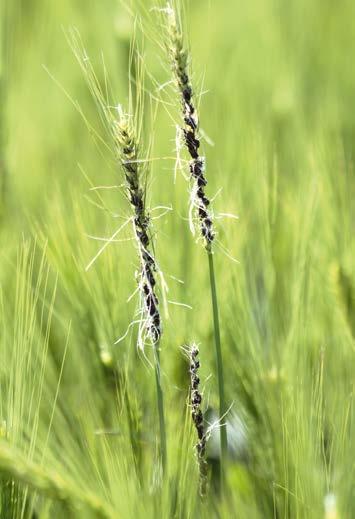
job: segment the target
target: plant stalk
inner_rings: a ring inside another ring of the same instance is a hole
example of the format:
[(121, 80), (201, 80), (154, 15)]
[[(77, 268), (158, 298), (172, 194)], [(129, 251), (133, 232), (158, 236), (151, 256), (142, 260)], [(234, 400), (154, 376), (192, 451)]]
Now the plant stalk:
[(223, 365), (221, 346), (218, 302), (214, 267), (213, 254), (210, 246), (206, 248), (208, 257), (211, 294), (211, 298), (214, 324), (214, 334), (216, 358), (217, 375), (219, 395), (219, 409), (220, 431), (220, 455), (221, 481), (223, 484), (224, 474), (224, 468), (227, 455), (227, 431), (226, 426), (222, 423), (225, 418), (226, 410), (224, 386)]

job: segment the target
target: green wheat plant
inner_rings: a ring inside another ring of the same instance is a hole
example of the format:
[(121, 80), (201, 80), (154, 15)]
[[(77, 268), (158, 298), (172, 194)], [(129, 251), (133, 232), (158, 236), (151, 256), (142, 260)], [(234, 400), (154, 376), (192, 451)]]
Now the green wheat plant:
[(210, 202), (205, 190), (207, 183), (205, 172), (205, 158), (200, 153), (199, 120), (194, 101), (194, 94), (190, 76), (190, 58), (183, 35), (180, 18), (175, 9), (168, 4), (166, 11), (168, 30), (168, 40), (167, 47), (172, 69), (181, 103), (182, 115), (184, 123), (183, 134), (184, 142), (190, 156), (189, 169), (192, 183), (191, 194), (191, 208), (190, 212), (192, 222), (189, 226), (195, 234), (193, 220), (195, 212), (199, 225), (199, 233), (206, 249), (208, 261), (214, 330), (214, 336), (219, 397), (220, 442), (221, 456), (221, 472), (223, 477), (224, 466), (226, 462), (227, 446), (227, 430), (224, 422), (227, 411), (225, 395), (222, 350), (219, 317), (219, 310), (213, 253), (214, 255), (213, 245), (215, 234), (210, 206)]
[[(142, 155), (140, 137), (144, 111), (144, 102), (143, 71), (138, 60), (137, 67), (137, 79), (130, 89), (129, 111), (125, 112), (121, 104), (112, 110), (108, 104), (88, 57), (80, 41), (73, 31), (71, 42), (73, 49), (86, 78), (89, 87), (115, 145), (118, 161), (123, 171), (125, 182), (124, 189), (133, 213), (112, 237), (115, 238), (118, 234), (128, 223), (132, 223), (139, 263), (139, 270), (137, 278), (140, 302), (138, 312), (138, 334), (137, 343), (139, 348), (144, 352), (145, 347), (148, 343), (153, 349), (156, 388), (160, 435), (160, 455), (163, 472), (165, 470), (167, 462), (166, 436), (164, 410), (164, 402), (161, 377), (160, 346), (162, 331), (162, 322), (156, 283), (158, 269), (153, 249), (151, 220), (147, 206), (147, 166), (148, 159)], [(115, 344), (122, 342), (120, 337)], [(133, 109), (134, 97), (136, 105)], [(90, 268), (94, 262), (89, 263)]]

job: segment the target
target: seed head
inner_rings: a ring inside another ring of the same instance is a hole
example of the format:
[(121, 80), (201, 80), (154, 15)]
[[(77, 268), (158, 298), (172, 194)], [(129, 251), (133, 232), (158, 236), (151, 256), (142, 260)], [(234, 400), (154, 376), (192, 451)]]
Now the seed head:
[(156, 280), (155, 275), (157, 269), (155, 259), (150, 249), (150, 239), (149, 235), (150, 219), (146, 211), (145, 202), (145, 191), (141, 185), (140, 176), (140, 167), (138, 159), (138, 144), (133, 126), (128, 116), (124, 114), (121, 107), (119, 107), (119, 117), (114, 124), (114, 133), (121, 162), (125, 175), (127, 195), (134, 212), (133, 223), (140, 259), (140, 270), (138, 278), (144, 309), (146, 329), (148, 337), (153, 345), (157, 344), (161, 336), (161, 319), (159, 309), (159, 301), (155, 291)]
[(200, 379), (198, 375), (198, 370), (200, 366), (200, 363), (198, 359), (199, 351), (197, 345), (193, 345), (189, 350), (189, 362), (190, 384), (190, 390), (191, 412), (193, 422), (197, 433), (198, 441), (196, 445), (196, 450), (199, 468), (200, 484), (200, 493), (202, 497), (206, 494), (208, 465), (206, 459), (206, 445), (207, 441), (204, 426), (203, 414), (201, 408), (202, 400), (202, 396), (200, 392)]
[(166, 9), (168, 21), (168, 43), (167, 48), (172, 71), (181, 100), (182, 112), (182, 116), (184, 123), (183, 132), (185, 145), (191, 158), (189, 163), (190, 177), (193, 185), (192, 190), (191, 202), (200, 224), (200, 232), (207, 248), (211, 248), (212, 243), (215, 235), (212, 218), (209, 209), (210, 201), (205, 193), (205, 189), (207, 185), (207, 180), (205, 176), (205, 162), (204, 157), (200, 156), (199, 151), (200, 146), (198, 117), (193, 98), (193, 88), (190, 80), (189, 67), (189, 55), (185, 46), (181, 28), (174, 9), (168, 4), (168, 8)]

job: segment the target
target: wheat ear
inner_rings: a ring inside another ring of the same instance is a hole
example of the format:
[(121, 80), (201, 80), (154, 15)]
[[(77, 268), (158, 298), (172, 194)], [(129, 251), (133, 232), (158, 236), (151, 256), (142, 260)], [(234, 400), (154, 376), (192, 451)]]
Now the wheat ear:
[(199, 487), (201, 497), (205, 496), (207, 485), (207, 475), (208, 467), (206, 459), (206, 446), (207, 440), (204, 425), (203, 415), (201, 407), (202, 401), (202, 396), (200, 390), (200, 379), (198, 374), (200, 366), (200, 361), (198, 360), (199, 352), (197, 345), (194, 345), (188, 350), (189, 356), (190, 389), (191, 415), (197, 433), (198, 441), (196, 444), (196, 451), (199, 469)]

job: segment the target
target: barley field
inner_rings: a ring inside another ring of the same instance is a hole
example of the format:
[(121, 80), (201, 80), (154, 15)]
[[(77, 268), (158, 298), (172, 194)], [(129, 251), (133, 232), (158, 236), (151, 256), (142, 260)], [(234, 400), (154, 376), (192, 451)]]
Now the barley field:
[(0, 519), (119, 518), (353, 519), (355, 515), (355, 171), (355, 3), (350, 1), (310, 0), (191, 0), (166, 2), (162, 0), (1, 0), (0, 9), (0, 511)]

